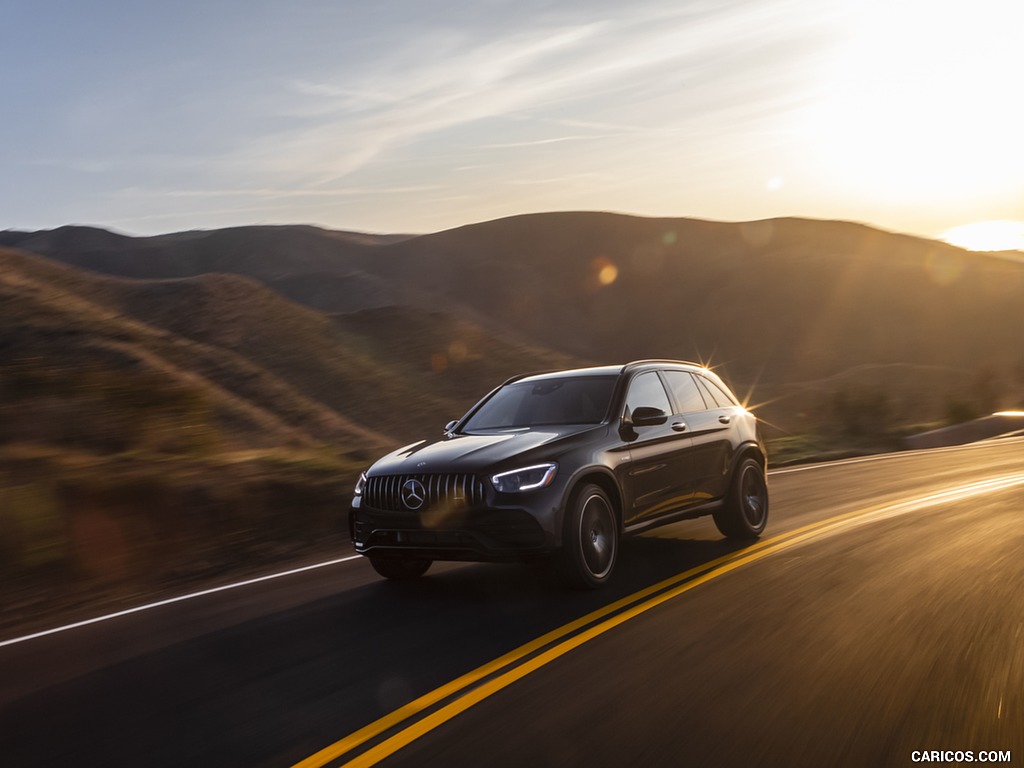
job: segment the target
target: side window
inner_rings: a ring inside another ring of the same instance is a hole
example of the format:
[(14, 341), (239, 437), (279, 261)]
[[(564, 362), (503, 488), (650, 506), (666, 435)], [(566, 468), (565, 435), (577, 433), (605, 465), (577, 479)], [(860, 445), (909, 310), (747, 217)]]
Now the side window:
[(724, 397), (728, 405), (737, 405), (739, 404), (735, 396), (730, 391), (711, 379), (707, 379), (707, 381), (710, 386), (709, 388), (715, 393), (717, 397)]
[(672, 409), (663, 386), (657, 374), (653, 372), (647, 372), (639, 375), (631, 381), (626, 400), (626, 407), (631, 414), (637, 407), (644, 406), (653, 407), (661, 409), (667, 414), (671, 413)]
[(684, 371), (669, 370), (664, 372), (680, 413), (688, 413), (706, 410), (707, 406), (703, 397), (692, 375)]
[(702, 386), (702, 391), (706, 393), (706, 397), (710, 397), (713, 402), (719, 407), (728, 407), (736, 404), (735, 400), (725, 392), (714, 381), (702, 376), (697, 377)]

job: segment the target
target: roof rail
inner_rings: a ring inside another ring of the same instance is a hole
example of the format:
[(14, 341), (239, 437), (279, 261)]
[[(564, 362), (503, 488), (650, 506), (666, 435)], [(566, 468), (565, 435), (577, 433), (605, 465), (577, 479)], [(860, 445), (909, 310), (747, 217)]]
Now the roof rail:
[(624, 367), (624, 371), (629, 370), (642, 365), (653, 364), (671, 364), (684, 365), (702, 368), (707, 368), (704, 364), (688, 361), (673, 359), (642, 359), (629, 362)]
[(516, 381), (533, 376), (560, 372), (560, 369), (551, 369), (547, 370), (536, 371), (514, 375), (503, 382), (500, 386), (505, 386)]
[(514, 375), (503, 382), (502, 386), (512, 383), (519, 380), (534, 376), (539, 376), (553, 374), (572, 373), (578, 371), (586, 371), (601, 368), (608, 368), (612, 369), (617, 368), (624, 370), (626, 366), (622, 364), (611, 364), (607, 365), (598, 365), (586, 366), (578, 368), (565, 368), (542, 370)]

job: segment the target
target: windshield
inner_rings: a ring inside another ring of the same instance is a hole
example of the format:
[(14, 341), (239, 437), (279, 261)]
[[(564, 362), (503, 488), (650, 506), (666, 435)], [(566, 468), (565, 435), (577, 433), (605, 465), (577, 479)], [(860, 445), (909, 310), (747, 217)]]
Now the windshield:
[(616, 379), (616, 376), (581, 376), (543, 379), (532, 379), (513, 383), (500, 389), (475, 412), (463, 426), (462, 431), (520, 428), (549, 425), (598, 424), (605, 418)]

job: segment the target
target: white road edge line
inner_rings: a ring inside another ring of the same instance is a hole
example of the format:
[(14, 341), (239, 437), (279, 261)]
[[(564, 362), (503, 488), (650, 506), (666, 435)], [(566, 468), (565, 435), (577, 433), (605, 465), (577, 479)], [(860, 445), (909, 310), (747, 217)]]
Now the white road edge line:
[(128, 615), (212, 594), (230, 590), (350, 561), (360, 559), (362, 555), (355, 555), (251, 579), (243, 581), (190, 593), (101, 616), (11, 639), (0, 642), (0, 648), (74, 629), (106, 621)]

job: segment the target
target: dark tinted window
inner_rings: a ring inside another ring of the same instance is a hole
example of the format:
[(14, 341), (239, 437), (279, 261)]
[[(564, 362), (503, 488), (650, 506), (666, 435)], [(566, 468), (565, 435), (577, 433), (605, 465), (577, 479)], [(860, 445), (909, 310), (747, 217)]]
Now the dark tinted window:
[(651, 372), (641, 374), (632, 380), (626, 400), (626, 406), (630, 413), (637, 407), (643, 406), (659, 408), (667, 414), (673, 412), (662, 383), (656, 373)]
[(692, 375), (684, 371), (669, 370), (664, 372), (667, 381), (680, 413), (686, 413), (705, 410), (707, 406)]
[(463, 426), (463, 431), (482, 430), (548, 425), (591, 424), (601, 423), (607, 413), (612, 392), (616, 380), (616, 376), (587, 376), (583, 377), (564, 377), (515, 382), (498, 390)]
[(719, 407), (727, 407), (736, 404), (734, 398), (727, 393), (712, 380), (702, 376), (698, 376), (697, 379), (702, 385), (702, 391), (712, 398), (715, 404)]
[(737, 405), (738, 403), (734, 395), (726, 388), (720, 385), (712, 379), (705, 377), (711, 391), (716, 394), (717, 397), (725, 398), (728, 405)]

